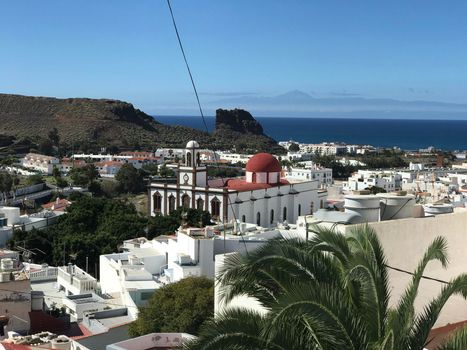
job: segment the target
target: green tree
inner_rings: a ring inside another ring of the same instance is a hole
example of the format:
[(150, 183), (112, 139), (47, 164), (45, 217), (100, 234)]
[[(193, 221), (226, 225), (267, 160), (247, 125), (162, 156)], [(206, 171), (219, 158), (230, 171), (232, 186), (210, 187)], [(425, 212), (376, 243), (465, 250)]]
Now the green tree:
[(214, 284), (212, 280), (204, 277), (188, 277), (178, 282), (167, 285), (155, 291), (152, 297), (146, 306), (140, 308), (140, 312), (137, 320), (130, 324), (129, 329), (129, 336), (134, 337), (155, 332), (186, 332), (192, 334), (197, 334), (200, 327), (206, 319), (212, 317), (214, 304)]
[(69, 173), (69, 175), (74, 185), (83, 187), (88, 186), (95, 180), (99, 177), (98, 169), (92, 163), (86, 165), (82, 167), (73, 167)]
[(50, 141), (51, 141), (53, 145), (58, 147), (59, 146), (60, 138), (57, 128), (53, 128), (50, 132), (49, 130), (48, 137)]
[(211, 216), (209, 212), (197, 209), (188, 208), (181, 208), (171, 212), (169, 215), (158, 215), (149, 218), (148, 225), (148, 238), (152, 239), (153, 238), (165, 234), (171, 234), (176, 231), (184, 221), (189, 227), (204, 227), (211, 223)]
[(288, 151), (293, 152), (298, 152), (300, 149), (299, 145), (296, 143), (291, 143), (288, 149)]
[(292, 239), (273, 240), (246, 256), (233, 255), (227, 257), (225, 266), (219, 275), (222, 296), (227, 302), (236, 296), (245, 295), (256, 298), (266, 310), (266, 314), (234, 308), (223, 313), (203, 326), (197, 340), (187, 345), (188, 349), (341, 349), (422, 350), (429, 340), (428, 335), (448, 299), (455, 294), (467, 298), (467, 274), (462, 274), (452, 280), (441, 289), (440, 294), (429, 303), (421, 313), (416, 314), (414, 304), (425, 268), (431, 261), (438, 261), (445, 268), (447, 264), (446, 239), (438, 237), (429, 246), (417, 267), (407, 288), (403, 291), (398, 303), (393, 309), (389, 307), (390, 288), (387, 263), (382, 247), (373, 229), (368, 226), (359, 226), (344, 236), (332, 229), (315, 228), (313, 237), (307, 241)]
[(121, 192), (128, 193), (138, 193), (142, 192), (145, 188), (143, 172), (138, 170), (131, 164), (126, 163), (122, 165), (122, 166), (115, 176), (115, 180), (117, 180), (119, 184), (119, 188)]
[(148, 164), (146, 164), (142, 166), (143, 171), (152, 176), (153, 176), (157, 175), (159, 171), (159, 167), (158, 164), (150, 163)]
[(49, 139), (44, 139), (40, 141), (38, 145), (38, 151), (43, 154), (48, 155), (53, 155), (54, 151), (53, 146), (54, 146), (51, 140)]
[(386, 193), (388, 192), (383, 188), (376, 186), (372, 186), (365, 189), (368, 190), (369, 190), (371, 194)]
[(159, 171), (159, 175), (164, 178), (171, 177), (175, 176), (175, 175), (174, 171), (166, 166), (166, 164), (164, 164), (160, 167)]
[(34, 185), (44, 183), (44, 182), (43, 178), (41, 174), (36, 174), (28, 176), (27, 181), (26, 181), (28, 185)]

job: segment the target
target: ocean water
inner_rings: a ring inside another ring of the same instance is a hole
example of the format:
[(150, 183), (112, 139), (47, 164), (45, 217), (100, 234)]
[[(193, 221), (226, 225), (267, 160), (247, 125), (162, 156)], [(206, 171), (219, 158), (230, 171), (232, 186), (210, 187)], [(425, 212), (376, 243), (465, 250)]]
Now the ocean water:
[[(339, 118), (273, 118), (257, 117), (256, 119), (261, 123), (266, 134), (278, 141), (294, 140), (300, 142), (312, 143), (329, 142), (344, 142), (350, 144), (365, 144), (381, 147), (391, 147), (396, 146), (406, 150), (415, 150), (431, 146), (445, 150), (467, 150), (467, 120), (433, 120), (397, 119), (369, 119)], [(173, 125), (181, 125), (205, 130), (201, 117), (169, 116), (157, 116), (157, 120), (163, 123)], [(214, 129), (215, 117), (205, 117), (210, 132)]]

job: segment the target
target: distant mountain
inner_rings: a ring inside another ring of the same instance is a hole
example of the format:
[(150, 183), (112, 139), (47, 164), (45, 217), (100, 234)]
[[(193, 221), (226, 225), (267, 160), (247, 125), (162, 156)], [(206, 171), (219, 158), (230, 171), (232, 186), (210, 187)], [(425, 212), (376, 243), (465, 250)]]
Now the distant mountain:
[(231, 108), (240, 106), (249, 110), (257, 114), (272, 116), (276, 115), (283, 116), (286, 114), (290, 116), (330, 116), (375, 117), (424, 117), (428, 118), (437, 117), (467, 118), (467, 104), (459, 104), (419, 100), (413, 101), (405, 101), (392, 99), (376, 98), (368, 98), (351, 96), (347, 97), (332, 97), (320, 98), (314, 97), (302, 91), (296, 90), (279, 95), (270, 97), (264, 96), (242, 96), (222, 99), (214, 101), (210, 104), (218, 106), (221, 105), (226, 108)]
[[(5, 94), (0, 94), (0, 141), (6, 145), (13, 143), (13, 136), (16, 140), (16, 144), (39, 144), (44, 140), (48, 138), (48, 134), (53, 128), (57, 128), (63, 147), (67, 148), (97, 150), (101, 147), (109, 147), (154, 149), (158, 147), (182, 147), (190, 140), (198, 140), (202, 147), (215, 147), (221, 149), (231, 149), (233, 145), (237, 145), (239, 150), (252, 151), (264, 151), (278, 147), (276, 142), (262, 133), (249, 133), (249, 142), (238, 143), (239, 137), (230, 130), (236, 128), (234, 119), (230, 120), (224, 119), (219, 125), (223, 132), (217, 130), (212, 134), (188, 127), (165, 125), (138, 109), (134, 108), (132, 104), (118, 100), (104, 99), (73, 98), (63, 99), (47, 97), (35, 97)], [(246, 111), (241, 112), (250, 116), (249, 124), (262, 129), (261, 125)]]

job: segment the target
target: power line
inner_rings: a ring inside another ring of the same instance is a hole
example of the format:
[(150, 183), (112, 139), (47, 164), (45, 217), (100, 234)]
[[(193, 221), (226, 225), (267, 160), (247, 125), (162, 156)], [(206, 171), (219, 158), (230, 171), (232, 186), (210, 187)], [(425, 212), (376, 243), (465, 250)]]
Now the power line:
[[(197, 102), (200, 114), (205, 128), (207, 133), (209, 134), (209, 130), (207, 124), (200, 101), (198, 93), (185, 52), (182, 42), (175, 19), (170, 0), (167, 0), (167, 4), (169, 9), (172, 21), (177, 38), (180, 49), (187, 69), (194, 92)], [(231, 209), (236, 224), (237, 221), (236, 215), (230, 198), (229, 193), (227, 193), (227, 202)], [(224, 213), (222, 219), (224, 226), (224, 255), (226, 250), (225, 247), (225, 218), (228, 213)], [(243, 241), (246, 253), (248, 255), (247, 245), (244, 240), (243, 235), (241, 235), (242, 241)], [(218, 161), (216, 152), (214, 150), (214, 158), (218, 168), (219, 169)], [(220, 177), (224, 186), (226, 183), (223, 177), (221, 175)]]
[[(411, 275), (411, 276), (415, 276), (416, 275), (412, 272), (402, 269), (398, 268), (385, 264), (384, 265), (384, 266), (395, 271), (400, 272)], [(450, 282), (443, 280), (427, 276), (423, 275), (422, 274), (421, 278), (437, 282), (444, 284), (450, 284)]]

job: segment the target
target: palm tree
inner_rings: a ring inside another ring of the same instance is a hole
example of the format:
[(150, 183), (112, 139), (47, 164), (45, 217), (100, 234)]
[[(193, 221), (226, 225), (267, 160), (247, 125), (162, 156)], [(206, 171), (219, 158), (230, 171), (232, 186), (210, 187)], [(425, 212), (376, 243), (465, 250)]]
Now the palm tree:
[(467, 298), (467, 275), (460, 275), (444, 286), (439, 295), (430, 302), (421, 313), (416, 314), (414, 304), (420, 282), (427, 264), (435, 260), (447, 267), (447, 244), (444, 238), (438, 237), (431, 243), (417, 267), (407, 288), (394, 308), (389, 307), (390, 293), (387, 262), (381, 245), (373, 229), (366, 225), (355, 228), (345, 236), (332, 229), (313, 228), (314, 236), (309, 242), (298, 239), (279, 239), (273, 240), (246, 256), (234, 255), (228, 256), (223, 269), (218, 277), (222, 298), (227, 302), (240, 295), (246, 295), (257, 300), (266, 312), (253, 311), (237, 308), (227, 309), (203, 327), (197, 340), (186, 345), (188, 349), (236, 349), (240, 350), (261, 349), (341, 349), (420, 350), (429, 342), (428, 335), (448, 299), (455, 293)]

